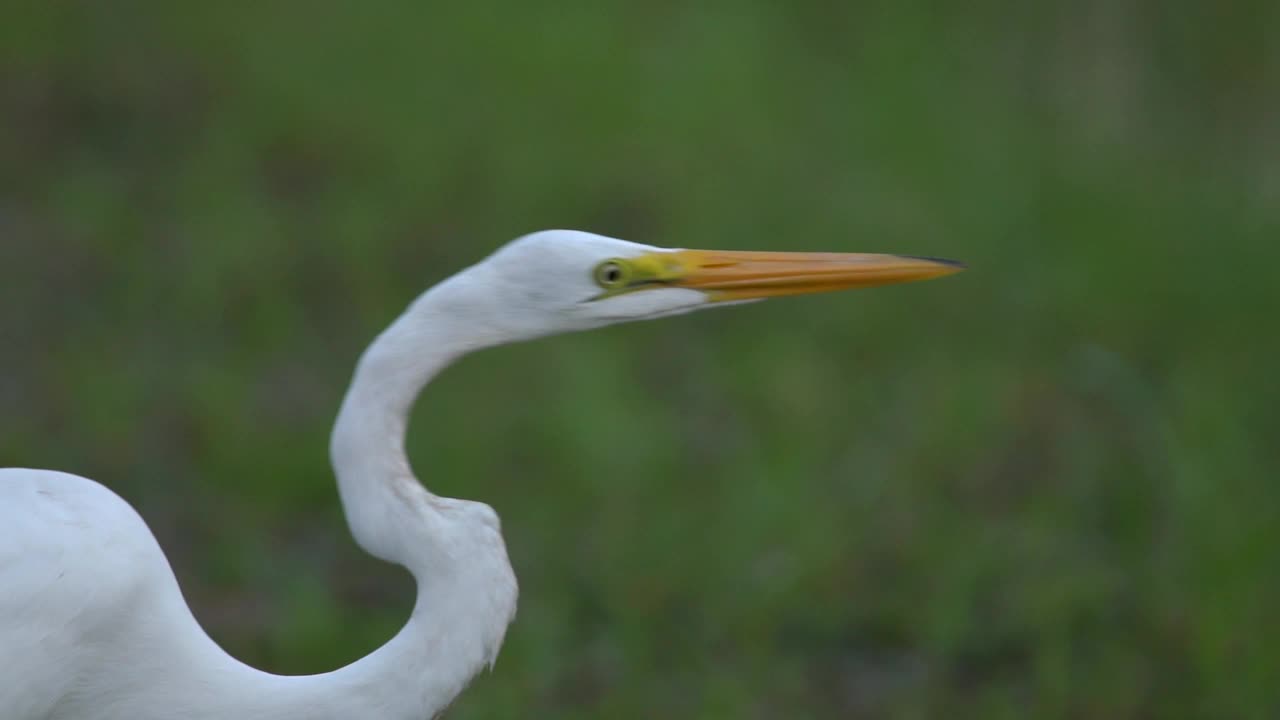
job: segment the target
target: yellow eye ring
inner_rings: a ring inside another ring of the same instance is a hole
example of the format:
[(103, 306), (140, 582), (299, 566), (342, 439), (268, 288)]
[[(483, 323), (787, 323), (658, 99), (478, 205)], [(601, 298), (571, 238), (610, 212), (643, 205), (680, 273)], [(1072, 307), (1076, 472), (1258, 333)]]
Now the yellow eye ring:
[(599, 264), (593, 273), (595, 282), (603, 289), (611, 290), (623, 287), (628, 283), (630, 274), (626, 265), (617, 260), (608, 260)]

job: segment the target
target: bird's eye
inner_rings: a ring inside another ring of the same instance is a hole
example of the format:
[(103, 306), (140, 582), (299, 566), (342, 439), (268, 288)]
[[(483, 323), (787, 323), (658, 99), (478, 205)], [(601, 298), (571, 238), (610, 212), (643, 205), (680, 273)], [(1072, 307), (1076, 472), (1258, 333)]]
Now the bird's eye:
[(627, 280), (627, 276), (626, 267), (618, 261), (614, 260), (608, 260), (597, 266), (594, 274), (596, 283), (606, 289), (611, 289), (623, 286)]

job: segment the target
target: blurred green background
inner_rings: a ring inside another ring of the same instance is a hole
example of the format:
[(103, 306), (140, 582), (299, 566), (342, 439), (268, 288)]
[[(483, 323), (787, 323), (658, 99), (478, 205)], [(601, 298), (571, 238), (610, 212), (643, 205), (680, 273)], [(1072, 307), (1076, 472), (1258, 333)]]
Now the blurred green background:
[(1280, 394), (1276, 390), (1280, 182), (1280, 5), (1273, 2), (818, 2), (308, 3), (14, 2), (0, 27), (0, 464), (59, 468), (101, 479), (137, 506), (166, 547), (197, 618), (237, 657), (278, 673), (312, 673), (343, 665), (388, 639), (408, 614), (413, 588), (406, 574), (362, 555), (348, 538), (327, 464), (327, 432), (357, 354), (418, 292), (511, 238), (542, 227), (572, 227), (667, 246), (904, 252), (963, 258), (971, 271), (936, 283), (782, 301), (488, 351), (449, 371), (422, 396), (410, 434), (411, 456), (430, 488), (496, 506), (522, 586), (521, 608), (496, 668), (464, 694), (449, 718), (1088, 718), (1280, 716)]

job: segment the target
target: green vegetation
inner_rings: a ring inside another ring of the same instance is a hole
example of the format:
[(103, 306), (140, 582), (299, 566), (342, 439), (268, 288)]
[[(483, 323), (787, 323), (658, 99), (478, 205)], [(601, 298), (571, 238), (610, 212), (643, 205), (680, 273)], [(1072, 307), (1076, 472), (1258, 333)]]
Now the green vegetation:
[(409, 578), (360, 554), (346, 534), (326, 461), (327, 432), (357, 353), (416, 293), (510, 238), (543, 227), (573, 227), (667, 246), (906, 252), (963, 258), (973, 269), (946, 281), (758, 305), (495, 350), (467, 360), (426, 391), (410, 434), (416, 467), (435, 491), (488, 501), (500, 511), (524, 595), (498, 667), (463, 696), (449, 718), (1268, 718), (1280, 715), (1280, 397), (1275, 390), (1280, 220), (1280, 3), (708, 3), (171, 3), (13, 2), (0, 22), (0, 465), (55, 467), (99, 478), (137, 505), (165, 545), (198, 618), (237, 657), (280, 673), (320, 672), (350, 661), (388, 638), (409, 611)]

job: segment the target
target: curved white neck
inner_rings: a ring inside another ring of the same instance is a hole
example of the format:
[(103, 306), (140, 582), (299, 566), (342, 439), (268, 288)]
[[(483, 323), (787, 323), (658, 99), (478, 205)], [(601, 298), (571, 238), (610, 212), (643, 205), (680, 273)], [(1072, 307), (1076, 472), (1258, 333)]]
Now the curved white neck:
[(486, 616), (482, 599), (496, 587), (509, 582), (514, 604), (514, 580), (504, 547), (473, 549), (496, 557), (465, 557), (461, 568), (441, 562), (438, 546), (455, 541), (436, 522), (437, 507), (446, 500), (434, 497), (414, 476), (403, 446), (409, 414), (422, 388), (447, 365), (476, 348), (474, 327), (459, 325), (460, 318), (450, 310), (464, 285), (447, 281), (424, 294), (369, 347), (359, 361), (331, 437), (331, 457), (350, 531), (361, 547), (374, 556), (406, 567), (414, 576), (419, 591), (410, 621), (394, 639), (371, 655), (333, 674), (341, 693), (352, 679), (359, 687), (357, 693), (382, 706), (384, 718), (429, 718), (449, 704), (478, 670), (492, 662), (514, 607), (493, 609), (500, 617)]
[(415, 567), (421, 547), (406, 544), (426, 539), (407, 535), (403, 530), (414, 523), (401, 517), (425, 491), (413, 473), (403, 445), (410, 410), (424, 385), (455, 359), (473, 348), (458, 340), (467, 335), (454, 327), (454, 319), (442, 310), (440, 296), (449, 290), (438, 287), (423, 295), (370, 345), (360, 360), (334, 426), (329, 450), (344, 510), (352, 534), (364, 550), (377, 557), (409, 568), (417, 578), (428, 569)]
[[(337, 720), (341, 718), (389, 720), (426, 720), (443, 710), (481, 668), (492, 663), (514, 610), (517, 587), (499, 535), (474, 532), (466, 511), (477, 504), (433, 496), (414, 477), (404, 451), (404, 434), (410, 409), (422, 387), (451, 361), (477, 347), (475, 327), (459, 327), (454, 302), (467, 287), (446, 282), (427, 292), (370, 346), (360, 361), (338, 417), (331, 440), (331, 455), (348, 523), (358, 543), (371, 554), (410, 569), (419, 588), (411, 619), (392, 640), (366, 657), (333, 672), (309, 676), (279, 676), (254, 670), (229, 657), (198, 631), (168, 640), (177, 645), (175, 658), (155, 655), (157, 664), (184, 664), (182, 680), (159, 692), (173, 698), (166, 707), (173, 717), (255, 720)], [(180, 601), (155, 611), (191, 615)]]

